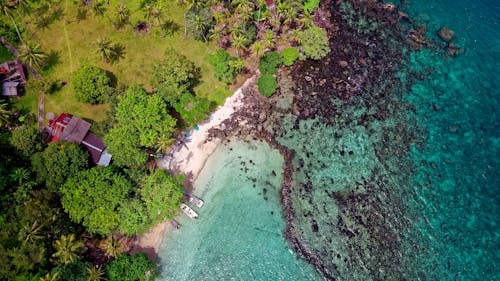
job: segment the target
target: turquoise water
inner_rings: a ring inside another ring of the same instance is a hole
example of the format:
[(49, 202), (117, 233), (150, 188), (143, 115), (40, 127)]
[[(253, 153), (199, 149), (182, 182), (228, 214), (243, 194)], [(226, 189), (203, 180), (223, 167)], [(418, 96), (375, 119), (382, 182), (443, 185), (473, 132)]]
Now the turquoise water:
[(199, 220), (193, 221), (185, 216), (179, 217), (179, 221), (182, 225), (181, 229), (169, 232), (163, 241), (158, 260), (161, 267), (161, 277), (157, 280), (321, 280), (313, 267), (301, 259), (291, 250), (283, 236), (284, 223), (282, 217), (279, 194), (283, 161), (281, 155), (266, 144), (259, 142), (246, 143), (241, 141), (235, 141), (226, 146), (219, 146), (209, 159), (194, 184), (194, 188), (204, 191), (198, 194), (206, 204), (201, 208), (192, 207), (200, 214)]
[[(404, 41), (385, 30), (387, 26), (364, 15), (372, 10), (356, 10), (364, 6), (348, 5), (346, 0), (340, 9), (345, 24), (352, 36), (347, 40), (334, 42), (339, 48), (328, 57), (335, 61), (340, 57), (355, 66), (351, 57), (365, 56), (368, 65), (341, 70), (339, 74), (326, 71), (333, 65), (327, 60), (307, 64), (296, 72), (291, 99), (284, 91), (271, 102), (282, 108), (263, 124), (264, 128), (275, 135), (278, 143), (294, 151), (291, 202), (294, 212), (290, 233), (318, 258), (317, 268), (327, 279), (344, 280), (500, 280), (500, 111), (500, 66), (500, 4), (491, 0), (467, 1), (396, 1), (412, 20), (413, 26), (425, 26), (426, 36), (433, 43), (418, 50), (410, 51)], [(194, 185), (211, 185), (202, 195), (208, 204), (200, 210), (200, 220), (193, 222), (183, 218), (183, 229), (168, 234), (160, 254), (163, 280), (185, 280), (193, 278), (207, 280), (310, 280), (318, 277), (307, 264), (292, 254), (282, 235), (284, 227), (279, 202), (280, 171), (283, 161), (279, 154), (265, 145), (254, 143), (250, 146), (240, 142), (219, 148)], [(444, 43), (435, 34), (443, 25), (453, 29), (456, 35), (453, 42), (464, 50), (458, 57), (447, 56)], [(351, 96), (336, 96), (337, 89), (314, 88), (325, 81), (342, 79), (357, 87)], [(312, 96), (305, 104), (310, 117), (304, 118), (285, 110), (302, 106), (296, 97)], [(348, 49), (357, 44), (361, 40), (366, 52)], [(329, 108), (336, 114), (310, 114), (314, 112), (327, 112)], [(311, 82), (303, 81), (304, 74), (313, 77)], [(227, 216), (227, 212), (235, 212), (235, 217)], [(376, 77), (368, 75), (377, 71)], [(263, 185), (267, 191), (264, 198)]]

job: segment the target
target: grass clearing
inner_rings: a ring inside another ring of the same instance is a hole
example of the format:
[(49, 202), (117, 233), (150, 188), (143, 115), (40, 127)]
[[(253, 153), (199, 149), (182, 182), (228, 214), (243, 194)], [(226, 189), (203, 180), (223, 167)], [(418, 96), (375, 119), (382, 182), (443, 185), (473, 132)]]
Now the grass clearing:
[[(62, 89), (56, 93), (45, 96), (45, 112), (65, 112), (96, 121), (102, 120), (105, 116), (108, 105), (89, 105), (78, 102), (71, 88), (71, 74), (83, 63), (90, 63), (113, 73), (116, 77), (119, 84), (126, 85), (137, 83), (142, 84), (148, 90), (152, 90), (150, 83), (152, 76), (152, 67), (155, 62), (162, 60), (165, 49), (169, 47), (186, 56), (201, 70), (201, 78), (195, 89), (197, 95), (213, 100), (220, 104), (234, 89), (216, 80), (212, 68), (206, 59), (207, 55), (217, 49), (215, 45), (208, 45), (190, 38), (184, 38), (183, 18), (184, 10), (174, 2), (165, 10), (164, 20), (173, 20), (179, 27), (178, 31), (171, 36), (162, 37), (160, 29), (156, 27), (151, 28), (149, 34), (140, 33), (134, 30), (131, 25), (127, 25), (120, 30), (116, 30), (112, 23), (115, 12), (121, 1), (112, 0), (104, 17), (93, 16), (91, 9), (87, 7), (85, 18), (77, 21), (78, 5), (69, 0), (61, 2), (62, 17), (49, 25), (45, 30), (35, 27), (33, 18), (28, 18), (25, 25), (27, 30), (26, 34), (32, 37), (32, 41), (39, 43), (44, 51), (49, 54), (51, 63), (43, 72), (43, 76), (66, 83)], [(96, 47), (92, 44), (98, 37), (104, 37), (124, 47), (124, 56), (116, 62), (111, 64), (105, 63), (95, 52)], [(27, 91), (26, 95), (17, 101), (20, 108), (30, 108), (32, 112), (37, 112), (38, 93)], [(139, 9), (137, 1), (124, 2), (131, 12), (130, 21), (134, 24), (144, 20), (144, 13)]]

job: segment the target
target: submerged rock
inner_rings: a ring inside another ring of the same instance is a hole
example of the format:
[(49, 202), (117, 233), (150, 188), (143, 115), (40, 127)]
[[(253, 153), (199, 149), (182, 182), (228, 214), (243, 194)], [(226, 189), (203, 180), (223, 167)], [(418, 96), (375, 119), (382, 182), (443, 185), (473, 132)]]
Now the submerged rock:
[(444, 41), (447, 42), (451, 41), (454, 37), (455, 36), (455, 32), (452, 30), (446, 27), (442, 27), (438, 32), (438, 36)]

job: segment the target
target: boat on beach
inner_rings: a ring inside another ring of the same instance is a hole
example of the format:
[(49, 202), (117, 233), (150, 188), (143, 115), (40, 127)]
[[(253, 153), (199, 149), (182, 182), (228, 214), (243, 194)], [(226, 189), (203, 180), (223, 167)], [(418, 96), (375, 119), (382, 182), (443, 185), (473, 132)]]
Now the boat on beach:
[(187, 205), (183, 203), (181, 205), (181, 209), (186, 215), (192, 219), (196, 219), (198, 218), (198, 214)]
[(173, 227), (177, 229), (180, 229), (181, 225), (179, 222), (174, 219), (173, 218), (170, 222)]
[(188, 192), (184, 192), (186, 197), (188, 198), (188, 202), (193, 204), (198, 207), (201, 208), (204, 204), (203, 200)]

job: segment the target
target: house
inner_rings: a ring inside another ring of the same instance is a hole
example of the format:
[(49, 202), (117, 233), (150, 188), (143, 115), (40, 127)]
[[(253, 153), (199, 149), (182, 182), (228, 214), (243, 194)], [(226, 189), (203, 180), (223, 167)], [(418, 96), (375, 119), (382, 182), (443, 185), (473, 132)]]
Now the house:
[(0, 81), (2, 84), (2, 95), (9, 97), (18, 97), (20, 92), (20, 87), (27, 83), (26, 77), (23, 68), (21, 60), (11, 60), (0, 64)]
[(56, 118), (49, 120), (47, 128), (49, 135), (48, 142), (63, 140), (71, 142), (80, 145), (86, 149), (91, 157), (92, 162), (97, 165), (104, 166), (108, 166), (112, 157), (108, 152), (102, 140), (90, 131), (91, 123), (70, 114), (62, 113)]

